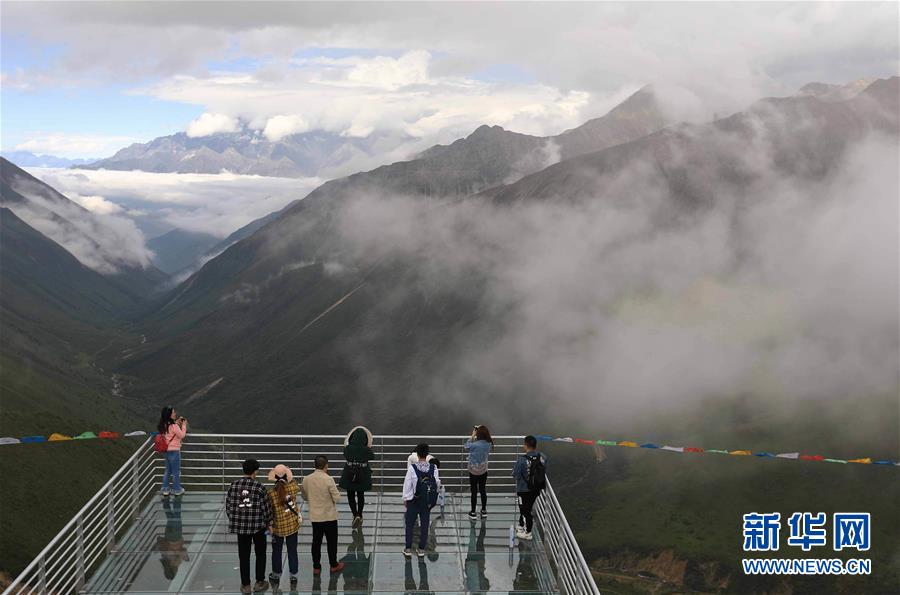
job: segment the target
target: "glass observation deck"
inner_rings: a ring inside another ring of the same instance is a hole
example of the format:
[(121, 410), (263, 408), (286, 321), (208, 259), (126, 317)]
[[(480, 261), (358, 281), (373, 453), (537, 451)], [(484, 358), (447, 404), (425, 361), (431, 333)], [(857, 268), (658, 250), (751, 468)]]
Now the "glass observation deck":
[[(376, 436), (374, 440), (373, 490), (367, 494), (363, 526), (354, 529), (346, 500), (339, 502), (338, 558), (346, 564), (342, 572), (331, 575), (326, 564), (321, 576), (313, 576), (310, 549), (312, 528), (306, 519), (299, 535), (300, 574), (296, 589), (289, 588), (286, 559), (280, 585), (270, 585), (268, 590), (274, 593), (461, 593), (580, 594), (599, 593), (549, 484), (535, 506), (535, 528), (533, 541), (520, 541), (510, 537), (518, 516), (511, 470), (521, 446), (521, 437), (495, 437), (489, 484), (488, 518), (469, 520), (469, 492), (463, 436)], [(342, 436), (228, 435), (190, 434), (182, 449), (182, 482), (187, 491), (182, 497), (159, 495), (163, 465), (148, 439), (7, 589), (3, 594), (56, 593), (239, 593), (236, 536), (228, 533), (223, 494), (229, 482), (241, 475), (240, 462), (249, 457), (261, 461), (260, 480), (266, 485), (264, 473), (280, 462), (291, 466), (297, 479), (312, 471), (312, 458), (320, 453), (328, 456), (330, 473), (337, 476), (343, 467)], [(402, 554), (404, 529), (401, 489), (407, 458), (418, 442), (428, 442), (441, 463), (441, 477), (448, 493), (443, 508), (433, 509), (426, 557), (408, 559)]]

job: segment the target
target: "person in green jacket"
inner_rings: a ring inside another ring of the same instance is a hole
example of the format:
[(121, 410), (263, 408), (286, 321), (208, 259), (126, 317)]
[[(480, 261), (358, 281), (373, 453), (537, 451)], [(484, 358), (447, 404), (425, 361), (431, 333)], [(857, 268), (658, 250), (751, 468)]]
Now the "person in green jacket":
[(373, 437), (371, 432), (363, 426), (357, 426), (350, 431), (345, 439), (343, 453), (346, 462), (338, 485), (347, 492), (349, 505), (354, 518), (353, 527), (361, 526), (365, 503), (364, 492), (372, 490), (372, 476), (370, 462), (374, 457), (372, 449)]

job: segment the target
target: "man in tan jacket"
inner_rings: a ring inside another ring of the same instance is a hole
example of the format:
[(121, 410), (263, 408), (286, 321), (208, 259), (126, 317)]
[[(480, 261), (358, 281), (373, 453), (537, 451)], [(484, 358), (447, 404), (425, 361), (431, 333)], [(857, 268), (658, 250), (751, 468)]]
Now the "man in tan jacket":
[(337, 560), (337, 546), (338, 528), (336, 503), (341, 497), (333, 478), (328, 474), (328, 461), (327, 457), (320, 455), (314, 458), (315, 471), (304, 477), (301, 486), (301, 493), (304, 500), (308, 502), (309, 514), (313, 534), (311, 551), (315, 575), (321, 574), (321, 546), (324, 535), (327, 542), (327, 549), (331, 573), (339, 573), (344, 567), (344, 563)]

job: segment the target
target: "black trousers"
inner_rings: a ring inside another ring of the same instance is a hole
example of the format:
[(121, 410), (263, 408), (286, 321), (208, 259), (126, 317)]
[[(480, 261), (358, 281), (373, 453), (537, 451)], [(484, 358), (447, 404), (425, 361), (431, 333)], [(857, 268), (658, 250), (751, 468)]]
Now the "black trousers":
[(330, 568), (338, 565), (337, 554), (338, 520), (332, 520), (334, 521), (312, 522), (312, 546), (311, 551), (314, 569), (321, 568), (321, 546), (324, 537), (327, 543), (327, 550)]
[(354, 517), (361, 516), (365, 505), (365, 497), (363, 491), (347, 491), (348, 501), (351, 512)]
[(469, 474), (469, 478), (471, 497), (471, 512), (475, 512), (476, 508), (478, 491), (481, 495), (482, 510), (486, 510), (487, 495), (486, 490), (486, 484), (488, 476), (487, 472), (481, 475), (477, 475)]
[(265, 530), (260, 530), (253, 534), (237, 534), (239, 559), (240, 576), (242, 585), (250, 585), (251, 581), (250, 576), (250, 560), (251, 542), (253, 546), (255, 555), (255, 573), (257, 581), (265, 581), (266, 559), (266, 539)]
[(533, 527), (533, 506), (540, 493), (539, 491), (529, 491), (527, 492), (517, 492), (517, 496), (520, 514), (519, 517), (519, 523), (524, 525), (527, 532), (531, 532)]

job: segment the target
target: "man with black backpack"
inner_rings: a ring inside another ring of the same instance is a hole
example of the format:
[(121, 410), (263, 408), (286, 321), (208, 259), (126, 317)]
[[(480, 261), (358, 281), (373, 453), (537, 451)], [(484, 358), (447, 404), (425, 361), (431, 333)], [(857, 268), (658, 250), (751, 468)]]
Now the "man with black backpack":
[(417, 551), (418, 558), (424, 558), (429, 534), (430, 510), (437, 504), (438, 496), (441, 486), (438, 470), (434, 463), (428, 461), (429, 446), (423, 443), (416, 446), (417, 461), (409, 465), (403, 485), (403, 498), (405, 506), (405, 544), (404, 555), (409, 559), (412, 555), (412, 535), (416, 519), (419, 518), (420, 528), (419, 547)]
[(524, 438), (523, 444), (525, 453), (518, 457), (513, 470), (513, 476), (516, 481), (517, 496), (520, 514), (519, 519), (519, 526), (515, 536), (522, 540), (532, 540), (533, 518), (532, 510), (536, 500), (546, 485), (546, 474), (547, 456), (537, 450), (537, 441), (534, 436), (529, 435)]

